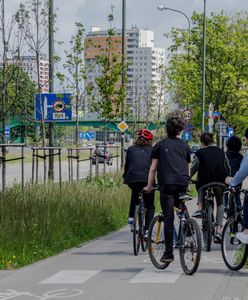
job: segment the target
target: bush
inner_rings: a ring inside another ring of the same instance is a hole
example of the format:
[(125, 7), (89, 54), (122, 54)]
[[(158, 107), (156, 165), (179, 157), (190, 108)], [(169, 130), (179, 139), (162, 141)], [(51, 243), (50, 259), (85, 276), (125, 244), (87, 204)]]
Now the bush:
[(19, 186), (10, 189), (1, 195), (0, 208), (0, 224), (1, 228), (0, 237), (0, 269), (14, 269), (60, 252), (66, 249), (79, 245), (84, 242), (111, 231), (119, 228), (126, 223), (130, 199), (128, 188), (121, 183), (119, 178), (112, 178), (104, 176), (95, 181), (89, 180), (85, 182), (75, 183), (64, 183), (61, 190), (58, 184), (52, 183), (45, 185), (27, 186), (23, 195)]

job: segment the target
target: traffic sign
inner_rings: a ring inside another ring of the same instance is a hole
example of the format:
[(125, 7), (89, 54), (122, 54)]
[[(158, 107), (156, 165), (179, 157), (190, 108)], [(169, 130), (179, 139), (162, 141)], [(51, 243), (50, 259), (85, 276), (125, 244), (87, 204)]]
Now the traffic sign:
[(128, 126), (125, 121), (121, 121), (117, 126), (120, 131), (123, 132), (128, 128)]
[(191, 124), (185, 124), (184, 129), (184, 131), (192, 131), (193, 129), (193, 125)]
[(47, 93), (44, 93), (40, 94), (36, 94), (35, 99), (35, 116), (36, 120), (40, 121), (40, 120), (44, 119), (45, 122), (58, 121), (67, 121), (72, 119), (72, 108), (71, 101), (72, 97), (70, 93), (63, 94)]
[(230, 127), (227, 127), (226, 130), (228, 137), (230, 137), (234, 135), (234, 129)]
[(79, 138), (82, 139), (91, 140), (89, 139), (94, 139), (96, 135), (95, 132), (79, 132)]
[(186, 141), (193, 139), (192, 138), (192, 133), (187, 131), (183, 131), (182, 139)]
[(8, 140), (10, 137), (10, 128), (11, 127), (7, 126), (5, 128), (5, 136)]
[(193, 112), (189, 109), (185, 109), (182, 113), (182, 118), (187, 121), (192, 119), (193, 115)]

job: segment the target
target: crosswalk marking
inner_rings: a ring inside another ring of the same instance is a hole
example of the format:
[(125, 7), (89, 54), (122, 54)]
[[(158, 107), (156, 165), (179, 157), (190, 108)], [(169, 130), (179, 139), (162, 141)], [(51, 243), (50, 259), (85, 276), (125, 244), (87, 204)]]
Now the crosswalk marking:
[(94, 276), (102, 270), (63, 270), (48, 278), (38, 283), (43, 284), (81, 284), (88, 280), (89, 279)]
[(174, 272), (162, 270), (150, 269), (144, 269), (136, 275), (133, 279), (128, 282), (131, 283), (175, 283), (182, 273), (180, 272)]

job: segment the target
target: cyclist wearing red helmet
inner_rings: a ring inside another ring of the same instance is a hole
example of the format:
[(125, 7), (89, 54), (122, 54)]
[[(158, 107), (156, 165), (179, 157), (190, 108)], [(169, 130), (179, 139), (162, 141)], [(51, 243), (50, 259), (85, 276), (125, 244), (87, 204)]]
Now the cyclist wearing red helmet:
[[(135, 144), (127, 149), (126, 158), (123, 177), (124, 179), (124, 183), (128, 185), (131, 190), (131, 197), (129, 213), (128, 223), (131, 228), (133, 224), (135, 210), (135, 206), (139, 203), (139, 194), (147, 184), (148, 179), (148, 175), (151, 163), (151, 154), (153, 149), (152, 145), (153, 139), (153, 134), (149, 130), (145, 129), (140, 129), (137, 134), (137, 138)], [(146, 210), (145, 224), (146, 236), (148, 229), (149, 225), (154, 215), (154, 193), (144, 193), (144, 199)]]

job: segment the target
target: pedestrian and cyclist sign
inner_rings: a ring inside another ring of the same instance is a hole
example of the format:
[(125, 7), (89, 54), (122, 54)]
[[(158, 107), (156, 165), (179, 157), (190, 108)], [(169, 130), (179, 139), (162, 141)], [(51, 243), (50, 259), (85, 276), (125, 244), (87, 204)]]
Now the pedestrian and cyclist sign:
[(72, 107), (71, 103), (72, 95), (68, 93), (59, 94), (51, 93), (42, 93), (40, 94), (36, 94), (35, 101), (35, 118), (37, 121), (41, 121), (42, 119), (46, 122), (59, 121), (67, 121), (72, 119)]

